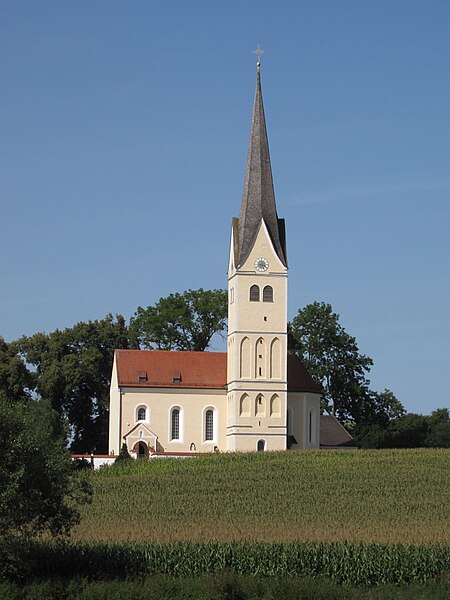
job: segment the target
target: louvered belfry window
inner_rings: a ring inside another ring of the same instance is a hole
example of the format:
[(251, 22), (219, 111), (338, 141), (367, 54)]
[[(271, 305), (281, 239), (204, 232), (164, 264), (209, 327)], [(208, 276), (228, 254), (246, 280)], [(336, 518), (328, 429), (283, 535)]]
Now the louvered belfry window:
[(255, 285), (252, 285), (250, 289), (250, 301), (255, 302), (259, 302), (260, 298), (260, 293), (259, 286)]
[(273, 302), (273, 288), (270, 286), (265, 286), (263, 290), (263, 302)]

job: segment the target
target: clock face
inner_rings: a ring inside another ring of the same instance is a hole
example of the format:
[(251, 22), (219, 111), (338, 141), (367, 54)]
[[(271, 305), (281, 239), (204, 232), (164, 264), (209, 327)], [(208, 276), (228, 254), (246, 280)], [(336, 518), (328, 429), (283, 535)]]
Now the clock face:
[(267, 270), (269, 266), (269, 263), (267, 259), (263, 257), (257, 258), (254, 264), (255, 265), (255, 269), (259, 272), (263, 272)]

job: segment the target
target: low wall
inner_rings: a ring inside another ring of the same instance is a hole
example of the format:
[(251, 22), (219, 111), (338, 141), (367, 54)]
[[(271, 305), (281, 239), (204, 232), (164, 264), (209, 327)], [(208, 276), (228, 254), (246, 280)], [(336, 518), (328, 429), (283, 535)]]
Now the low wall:
[(97, 469), (104, 465), (110, 465), (114, 463), (118, 455), (105, 455), (83, 454), (72, 454), (71, 457), (72, 460), (78, 460), (83, 459), (87, 461), (93, 465), (93, 469)]
[[(83, 459), (87, 461), (92, 465), (94, 469), (97, 469), (104, 465), (112, 465), (115, 461), (118, 455), (105, 455), (83, 454), (71, 454), (71, 460), (78, 460)], [(148, 459), (159, 458), (187, 458), (197, 456), (197, 453), (183, 452), (154, 452), (149, 455)], [(130, 455), (132, 459), (137, 459), (137, 454), (131, 451)]]

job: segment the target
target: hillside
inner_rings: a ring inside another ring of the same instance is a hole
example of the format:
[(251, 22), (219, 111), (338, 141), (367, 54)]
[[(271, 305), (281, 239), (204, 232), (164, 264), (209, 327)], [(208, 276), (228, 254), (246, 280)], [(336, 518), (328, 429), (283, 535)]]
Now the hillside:
[(89, 474), (95, 492), (92, 505), (84, 507), (82, 521), (74, 533), (73, 540), (86, 541), (231, 541), (240, 540), (274, 542), (307, 541), (395, 542), (419, 544), (450, 543), (450, 450), (413, 450), (359, 451), (323, 451), (217, 455), (186, 459), (135, 461), (122, 467), (112, 467)]

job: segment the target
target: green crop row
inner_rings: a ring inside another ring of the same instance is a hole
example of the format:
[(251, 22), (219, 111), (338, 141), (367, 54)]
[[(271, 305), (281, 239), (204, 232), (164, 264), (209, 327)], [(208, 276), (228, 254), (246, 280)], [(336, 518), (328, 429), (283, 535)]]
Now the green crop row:
[(378, 544), (324, 543), (296, 543), (290, 544), (258, 543), (174, 543), (168, 544), (84, 543), (40, 541), (0, 547), (0, 556), (4, 577), (30, 579), (37, 577), (50, 578), (56, 574), (62, 578), (84, 577), (90, 579), (130, 579), (155, 575), (166, 575), (180, 577), (195, 577), (200, 575), (224, 572), (265, 577), (280, 577), (293, 576), (324, 577), (337, 583), (353, 586), (373, 586), (386, 583), (424, 582), (450, 573), (450, 547), (438, 545), (423, 546)]

